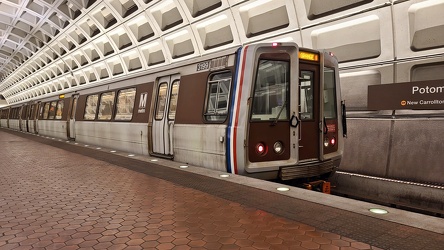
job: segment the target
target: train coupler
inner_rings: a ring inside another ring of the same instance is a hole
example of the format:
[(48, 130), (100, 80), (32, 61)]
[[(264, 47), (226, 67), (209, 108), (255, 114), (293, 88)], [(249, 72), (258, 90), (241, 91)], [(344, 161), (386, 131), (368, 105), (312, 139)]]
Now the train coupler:
[(306, 183), (303, 184), (304, 188), (311, 190), (318, 191), (323, 193), (330, 194), (331, 192), (331, 183), (327, 181), (319, 180), (318, 181), (314, 181)]

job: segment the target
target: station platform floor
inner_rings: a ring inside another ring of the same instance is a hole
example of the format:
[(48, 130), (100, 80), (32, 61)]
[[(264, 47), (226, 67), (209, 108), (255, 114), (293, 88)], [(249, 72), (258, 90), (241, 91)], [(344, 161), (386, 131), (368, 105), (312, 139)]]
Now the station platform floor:
[(180, 168), (180, 163), (144, 156), (130, 156), (124, 152), (117, 152), (89, 145), (22, 133), (0, 128), (0, 249), (229, 249), (322, 249), (326, 250), (379, 249), (444, 249), (444, 219), (388, 208), (390, 214), (376, 215), (369, 213), (367, 208), (381, 206), (291, 187), (286, 193), (275, 190), (280, 184), (233, 175), (226, 178), (221, 177), (219, 172), (196, 167)]

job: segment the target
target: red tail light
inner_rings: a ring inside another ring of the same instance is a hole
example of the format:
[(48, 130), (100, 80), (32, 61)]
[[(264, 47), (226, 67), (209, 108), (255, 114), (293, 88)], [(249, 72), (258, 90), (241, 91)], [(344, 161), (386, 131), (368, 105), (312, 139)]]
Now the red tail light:
[(336, 143), (336, 138), (334, 137), (332, 137), (330, 141), (330, 143), (333, 147)]
[(262, 143), (257, 143), (255, 149), (257, 154), (259, 155), (263, 155), (265, 154), (267, 150), (266, 151), (266, 146)]

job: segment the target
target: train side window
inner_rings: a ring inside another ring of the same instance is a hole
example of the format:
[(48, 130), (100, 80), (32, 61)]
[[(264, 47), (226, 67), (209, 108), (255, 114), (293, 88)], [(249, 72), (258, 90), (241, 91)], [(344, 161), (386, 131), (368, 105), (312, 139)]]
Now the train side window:
[(314, 79), (314, 72), (310, 71), (301, 71), (300, 88), (300, 114), (301, 120), (312, 120), (314, 117), (313, 111), (314, 99), (313, 91), (314, 85), (313, 87)]
[(64, 102), (63, 100), (59, 100), (57, 103), (57, 106), (55, 119), (62, 119), (62, 115), (64, 106)]
[(227, 116), (228, 110), (228, 105), (230, 93), (231, 84), (232, 76), (231, 72), (223, 72), (221, 73), (214, 74), (209, 77), (207, 94), (206, 109), (204, 115), (206, 121), (217, 122), (221, 122), (225, 121)]
[(290, 104), (288, 100), (289, 96), (290, 68), (290, 63), (287, 61), (261, 59), (258, 64), (258, 68), (256, 78), (251, 119), (255, 121), (286, 120), (289, 118), (289, 106)]
[(111, 120), (112, 116), (112, 113), (114, 108), (115, 92), (109, 92), (101, 94), (99, 107), (98, 120)]
[(168, 118), (170, 120), (174, 120), (177, 108), (178, 93), (179, 89), (179, 84), (180, 84), (179, 80), (177, 80), (173, 82), (171, 92), (169, 105)]
[(55, 118), (56, 108), (57, 102), (54, 101), (50, 103), (50, 107), (49, 112), (48, 119), (53, 119)]
[(48, 119), (49, 111), (50, 107), (50, 103), (48, 101), (46, 104), (45, 102), (43, 114), (43, 119)]
[(324, 102), (324, 117), (327, 118), (331, 118), (333, 119), (337, 117), (336, 101), (335, 80), (335, 73), (334, 69), (326, 67), (324, 67), (324, 98), (323, 104)]
[(136, 92), (136, 88), (132, 88), (130, 89), (120, 90), (118, 93), (117, 102), (116, 106), (117, 106), (116, 114), (115, 116), (115, 120), (124, 121), (128, 121), (132, 119), (134, 106)]
[(165, 82), (164, 82), (159, 85), (158, 95), (157, 98), (156, 107), (155, 118), (156, 120), (160, 120), (164, 118), (163, 117), (165, 112), (166, 101), (168, 84)]
[(94, 120), (96, 115), (97, 106), (98, 100), (98, 94), (94, 94), (96, 95), (91, 95), (87, 97), (85, 110), (84, 117), (85, 120)]

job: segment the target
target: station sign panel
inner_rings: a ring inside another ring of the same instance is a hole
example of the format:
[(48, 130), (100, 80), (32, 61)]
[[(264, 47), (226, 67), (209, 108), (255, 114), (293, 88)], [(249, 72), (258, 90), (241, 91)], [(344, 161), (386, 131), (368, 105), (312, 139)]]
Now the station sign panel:
[(444, 79), (440, 80), (411, 82), (388, 84), (376, 85), (368, 86), (368, 110), (396, 110), (401, 109), (424, 110), (444, 110)]

